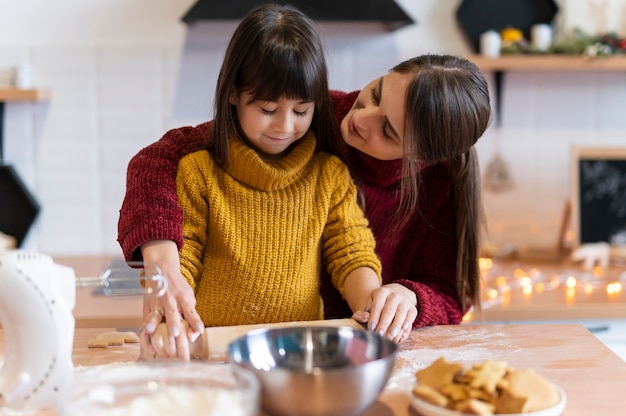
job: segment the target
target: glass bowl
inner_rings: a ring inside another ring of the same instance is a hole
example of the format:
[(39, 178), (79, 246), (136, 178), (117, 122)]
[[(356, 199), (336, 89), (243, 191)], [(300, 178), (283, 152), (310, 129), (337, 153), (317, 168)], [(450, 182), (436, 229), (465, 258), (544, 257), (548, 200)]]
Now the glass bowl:
[(235, 365), (200, 362), (123, 363), (94, 367), (87, 367), (80, 371), (75, 371), (74, 386), (70, 396), (59, 410), (60, 416), (95, 416), (171, 415), (175, 414), (186, 415), (221, 416), (225, 415), (240, 416), (257, 416), (259, 407), (259, 382), (251, 372)]

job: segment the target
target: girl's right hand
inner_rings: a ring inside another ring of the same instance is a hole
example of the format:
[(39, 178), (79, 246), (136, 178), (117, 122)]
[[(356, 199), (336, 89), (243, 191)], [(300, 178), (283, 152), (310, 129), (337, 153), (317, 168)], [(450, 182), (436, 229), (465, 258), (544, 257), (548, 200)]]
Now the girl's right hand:
[[(158, 298), (146, 296), (143, 303), (144, 331), (148, 337), (153, 335), (159, 326), (164, 320), (168, 333), (168, 337), (172, 339), (168, 344), (178, 345), (178, 359), (189, 360), (189, 343), (193, 343), (204, 330), (204, 325), (195, 308), (196, 300), (192, 289), (180, 272), (180, 260), (176, 244), (170, 240), (156, 240), (144, 244), (141, 248), (144, 263), (151, 263), (157, 265), (167, 280), (168, 286), (164, 295)], [(182, 326), (183, 319), (191, 330), (184, 330)], [(177, 338), (183, 331), (186, 336), (184, 341)], [(152, 343), (147, 341), (144, 346), (149, 347)]]

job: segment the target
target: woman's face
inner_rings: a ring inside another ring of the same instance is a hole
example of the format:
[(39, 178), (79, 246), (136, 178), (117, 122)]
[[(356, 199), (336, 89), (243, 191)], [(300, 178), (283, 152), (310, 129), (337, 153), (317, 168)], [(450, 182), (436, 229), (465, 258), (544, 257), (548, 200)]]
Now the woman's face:
[(391, 72), (385, 76), (371, 82), (361, 90), (352, 108), (341, 123), (341, 133), (344, 141), (349, 145), (372, 157), (382, 160), (394, 160), (403, 158), (404, 125), (405, 119), (405, 97), (409, 82), (412, 78), (411, 74), (404, 74)]

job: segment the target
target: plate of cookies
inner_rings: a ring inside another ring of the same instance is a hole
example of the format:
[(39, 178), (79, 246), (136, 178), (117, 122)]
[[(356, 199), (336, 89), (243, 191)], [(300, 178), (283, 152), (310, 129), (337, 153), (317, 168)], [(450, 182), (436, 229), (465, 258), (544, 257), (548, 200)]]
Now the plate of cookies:
[(415, 373), (416, 381), (410, 390), (411, 406), (418, 414), (425, 416), (452, 416), (491, 415), (506, 414), (510, 416), (560, 416), (565, 408), (567, 398), (565, 392), (532, 369), (517, 369), (509, 366), (505, 361), (488, 360), (468, 366), (460, 363), (448, 362), (443, 356), (427, 367)]

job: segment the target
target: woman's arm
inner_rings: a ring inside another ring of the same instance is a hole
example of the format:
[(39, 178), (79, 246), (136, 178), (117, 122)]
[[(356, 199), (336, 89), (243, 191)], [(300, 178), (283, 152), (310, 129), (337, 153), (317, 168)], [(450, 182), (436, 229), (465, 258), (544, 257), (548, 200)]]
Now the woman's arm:
[(420, 190), (420, 208), (402, 236), (401, 242), (393, 250), (389, 247), (380, 247), (386, 251), (386, 255), (392, 254), (391, 261), (384, 262), (384, 283), (394, 283), (404, 286), (416, 295), (419, 313), (413, 325), (414, 328), (435, 325), (452, 325), (461, 323), (464, 312), (461, 307), (456, 273), (457, 239), (455, 228), (455, 205), (450, 188), (450, 183), (447, 165), (443, 163), (428, 168), (422, 171), (422, 182)]
[[(195, 298), (191, 288), (181, 275), (178, 252), (183, 246), (182, 225), (183, 216), (176, 192), (176, 179), (178, 162), (184, 155), (206, 147), (210, 139), (212, 131), (212, 121), (195, 127), (185, 127), (169, 131), (157, 142), (143, 149), (128, 164), (126, 193), (120, 212), (118, 227), (118, 240), (127, 261), (136, 260), (143, 260), (157, 265), (167, 278), (169, 288), (162, 298), (145, 298), (143, 310), (144, 322), (144, 333), (142, 339), (142, 346), (149, 349), (149, 338), (154, 332), (158, 323), (164, 318), (172, 341), (179, 344), (177, 350), (185, 354), (185, 343), (194, 339), (205, 328), (195, 310)], [(194, 330), (189, 332), (188, 337), (179, 337), (180, 332), (181, 316)]]
[(182, 212), (176, 194), (176, 178), (178, 162), (185, 155), (204, 148), (208, 145), (212, 131), (212, 121), (195, 127), (187, 127), (171, 130), (164, 135), (160, 140), (145, 148), (132, 158), (128, 165), (126, 191), (120, 212), (118, 224), (118, 240), (127, 261), (142, 260), (141, 245), (152, 240), (173, 240), (180, 251), (183, 245), (182, 228)]

